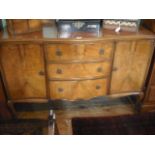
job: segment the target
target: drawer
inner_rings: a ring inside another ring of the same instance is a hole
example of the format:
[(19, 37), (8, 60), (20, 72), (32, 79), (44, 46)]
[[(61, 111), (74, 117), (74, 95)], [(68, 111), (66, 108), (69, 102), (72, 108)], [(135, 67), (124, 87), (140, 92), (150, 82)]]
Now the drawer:
[(112, 55), (113, 47), (114, 46), (112, 42), (105, 42), (103, 43), (85, 44), (61, 44), (55, 45), (50, 44), (46, 45), (47, 58), (49, 61), (66, 60), (79, 60), (83, 59), (85, 60), (102, 58), (105, 59), (111, 59)]
[(50, 95), (51, 99), (66, 99), (70, 100), (83, 99), (88, 99), (93, 98), (98, 96), (102, 96), (107, 94), (107, 79), (100, 79), (96, 80), (92, 80), (76, 81), (51, 81), (50, 84)]
[(107, 62), (93, 63), (84, 63), (78, 64), (80, 63), (66, 64), (52, 64), (48, 65), (48, 74), (49, 78), (81, 78), (93, 77), (100, 76), (108, 76), (110, 72), (110, 65), (112, 63), (105, 61)]
[(151, 101), (149, 102), (154, 101), (155, 103), (155, 86), (151, 86), (149, 90), (148, 101)]

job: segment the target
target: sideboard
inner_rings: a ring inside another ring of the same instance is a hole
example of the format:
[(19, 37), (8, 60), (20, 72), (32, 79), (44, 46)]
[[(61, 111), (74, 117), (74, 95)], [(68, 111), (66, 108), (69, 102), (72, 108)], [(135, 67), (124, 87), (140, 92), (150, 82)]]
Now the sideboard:
[(144, 88), (154, 49), (154, 43), (155, 35), (145, 28), (141, 27), (139, 31), (135, 33), (131, 32), (121, 32), (118, 34), (110, 30), (101, 30), (101, 33), (99, 37), (88, 37), (84, 34), (79, 34), (82, 36), (75, 38), (59, 38), (58, 36), (57, 27), (43, 26), (42, 31), (24, 35), (10, 36), (6, 30), (0, 33), (0, 67), (4, 84), (7, 91), (8, 100), (12, 102), (47, 102), (50, 100), (67, 100), (71, 101), (78, 100), (87, 100), (102, 96), (118, 96), (139, 95), (143, 95)]

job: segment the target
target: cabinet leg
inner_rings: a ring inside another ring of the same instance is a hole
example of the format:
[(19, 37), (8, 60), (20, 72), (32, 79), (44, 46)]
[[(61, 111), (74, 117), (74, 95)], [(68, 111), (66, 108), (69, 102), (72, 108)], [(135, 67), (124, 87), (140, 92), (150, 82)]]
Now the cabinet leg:
[(144, 93), (142, 93), (137, 97), (137, 101), (135, 103), (135, 109), (137, 113), (140, 113), (141, 111), (142, 106), (142, 102), (144, 98)]
[(14, 107), (14, 103), (12, 101), (8, 101), (8, 105), (11, 110), (12, 114), (13, 114), (13, 118), (17, 118), (17, 114), (15, 108)]

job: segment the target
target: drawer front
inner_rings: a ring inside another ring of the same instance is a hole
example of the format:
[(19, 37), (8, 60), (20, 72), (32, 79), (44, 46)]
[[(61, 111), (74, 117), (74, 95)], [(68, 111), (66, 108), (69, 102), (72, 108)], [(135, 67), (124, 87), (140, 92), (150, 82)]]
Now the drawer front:
[(47, 58), (48, 60), (49, 61), (68, 60), (85, 60), (102, 58), (105, 59), (111, 59), (112, 55), (113, 47), (114, 46), (112, 42), (106, 42), (102, 43), (86, 44), (65, 44), (51, 45), (53, 44), (46, 45)]
[(76, 81), (51, 81), (50, 84), (50, 95), (51, 99), (66, 99), (70, 100), (83, 99), (88, 99), (93, 98), (98, 96), (102, 96), (107, 94), (107, 79), (100, 79), (96, 80), (92, 80)]
[(49, 78), (85, 78), (89, 77), (104, 76), (108, 76), (110, 72), (110, 62), (102, 62), (100, 63), (86, 63), (78, 64), (80, 63), (66, 64), (52, 64), (48, 65), (48, 72)]
[(151, 87), (150, 88), (148, 98), (148, 99), (150, 102), (153, 101), (155, 102), (155, 87), (153, 86)]

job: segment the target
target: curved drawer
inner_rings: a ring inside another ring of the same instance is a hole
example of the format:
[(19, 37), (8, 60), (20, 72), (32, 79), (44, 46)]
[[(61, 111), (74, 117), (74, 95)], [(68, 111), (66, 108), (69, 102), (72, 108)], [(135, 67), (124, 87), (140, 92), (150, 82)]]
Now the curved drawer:
[(107, 93), (107, 79), (99, 79), (97, 80), (93, 80), (75, 81), (51, 81), (50, 84), (50, 95), (51, 99), (64, 99), (71, 100), (84, 99), (88, 99), (100, 96), (106, 95)]
[(83, 78), (91, 77), (102, 76), (108, 76), (110, 72), (110, 62), (100, 62), (98, 63), (84, 63), (78, 64), (80, 63), (66, 64), (52, 64), (48, 65), (48, 77), (51, 78)]
[(113, 48), (114, 44), (111, 42), (102, 42), (104, 43), (100, 43), (82, 44), (51, 44), (45, 45), (47, 57), (48, 62), (49, 61), (53, 61), (68, 60), (80, 60), (99, 59), (111, 59), (112, 55)]

